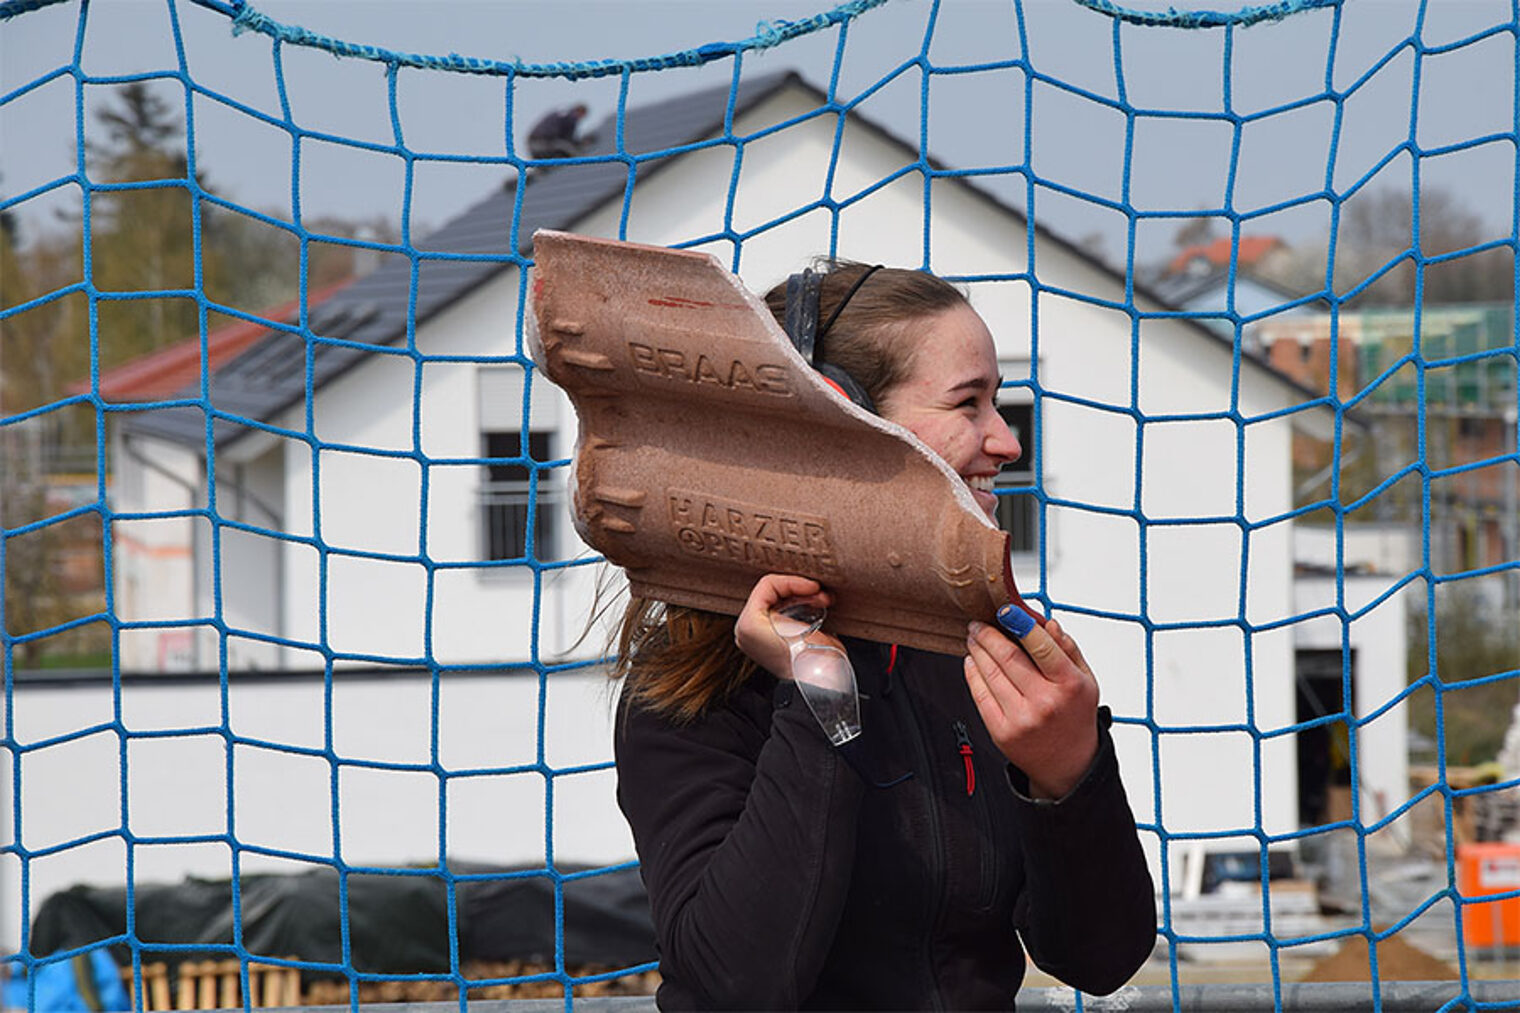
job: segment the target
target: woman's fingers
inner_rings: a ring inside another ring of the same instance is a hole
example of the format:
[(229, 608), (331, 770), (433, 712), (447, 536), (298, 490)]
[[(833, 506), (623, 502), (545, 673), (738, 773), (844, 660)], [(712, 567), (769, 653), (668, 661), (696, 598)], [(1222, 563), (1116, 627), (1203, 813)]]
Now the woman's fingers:
[(979, 622), (971, 622), (967, 639), (968, 657), (974, 658), (985, 679), (993, 680), (988, 684), (1006, 685), (1017, 692), (1021, 681), (1036, 675), (1029, 661), (1014, 642), (993, 628)]
[(1029, 661), (1017, 657), (1017, 648), (1004, 652), (999, 644), (1009, 646), (1006, 639), (994, 633), (983, 642), (982, 635), (991, 629), (974, 622), (967, 643), (968, 652), (964, 665), (969, 690), (985, 724), (996, 738), (1003, 734), (1028, 708), (1019, 684), (1022, 679), (1038, 677), (1033, 673), (1024, 673), (1018, 666), (1029, 667)]
[[(1016, 693), (1003, 678), (995, 675), (989, 676), (970, 653), (964, 660), (964, 673), (971, 696), (983, 723), (996, 742), (1009, 734), (1008, 730), (1018, 714), (1018, 701), (1013, 697)], [(999, 689), (993, 688), (1000, 683)]]
[[(1047, 626), (1031, 625), (1018, 641), (1024, 652), (1034, 663), (1039, 673), (1048, 679), (1057, 680), (1070, 677), (1077, 667), (1068, 653)], [(998, 635), (986, 627), (982, 628), (1008, 645), (1010, 651), (1018, 650), (1009, 639)], [(1057, 633), (1061, 632), (1057, 626)]]
[(734, 634), (736, 644), (747, 657), (776, 676), (786, 678), (790, 673), (790, 652), (785, 642), (775, 631), (770, 622), (770, 613), (784, 604), (808, 604), (826, 608), (832, 603), (832, 597), (816, 580), (792, 574), (767, 574), (757, 581), (735, 623)]
[(1057, 639), (1048, 628), (1036, 624), (1020, 611), (1011, 613), (1011, 618), (999, 615), (1000, 630), (975, 621), (970, 624), (971, 635), (970, 640), (979, 643), (1003, 667), (1018, 666), (1021, 661), (1033, 662), (1034, 673), (1053, 680), (1069, 677), (1076, 667)]
[(817, 581), (802, 576), (786, 574), (768, 574), (758, 581), (752, 591), (746, 604), (746, 608), (753, 606), (768, 611), (783, 602), (801, 601), (826, 607), (831, 604), (832, 596), (825, 592)]
[(1070, 637), (1054, 622), (1043, 628), (1016, 615), (1011, 621), (998, 617), (1009, 634), (981, 623), (970, 623), (965, 668), (969, 689), (989, 734), (1009, 761), (1025, 773), (1036, 796), (1058, 798), (1069, 792), (1090, 763), (1097, 747), (1096, 721), (1097, 686)]
[(984, 724), (995, 739), (1006, 722), (1006, 713), (1001, 703), (996, 697), (975, 659), (969, 654), (964, 660), (964, 672), (970, 693)]

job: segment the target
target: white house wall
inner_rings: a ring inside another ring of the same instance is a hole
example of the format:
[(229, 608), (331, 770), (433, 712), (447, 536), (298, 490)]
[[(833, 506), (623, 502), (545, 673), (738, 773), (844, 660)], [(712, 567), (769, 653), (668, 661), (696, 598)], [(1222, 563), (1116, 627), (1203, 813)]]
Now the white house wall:
[[(315, 752), (327, 748), (328, 705), (320, 678), (233, 679), (228, 688), (226, 722), (232, 733), (265, 744), (236, 746), (231, 757), (219, 733), (129, 740), (123, 781), (121, 739), (110, 729), (24, 754), (20, 764), (21, 846), (40, 851), (124, 826), (137, 838), (225, 836), (231, 829), (241, 847), (315, 855), (318, 860), (389, 866), (434, 863), (440, 856), (501, 866), (545, 864), (550, 840), (557, 864), (607, 864), (632, 856), (630, 833), (615, 815), (615, 778), (609, 770), (555, 776), (552, 791), (546, 772), (599, 763), (610, 756), (609, 721), (612, 698), (606, 679), (595, 672), (557, 675), (541, 689), (537, 677), (444, 676), (438, 690), (438, 763), (450, 770), (498, 770), (539, 765), (537, 730), (541, 698), (544, 727), (542, 769), (441, 779), (434, 774), (343, 765), (337, 769), (338, 837), (334, 839), (333, 767)], [(428, 679), (341, 677), (331, 695), (331, 749), (344, 759), (425, 767), (431, 763), (432, 684)], [(116, 719), (111, 684), (105, 680), (82, 686), (17, 685), (12, 695), (15, 738), (24, 745)], [(214, 681), (128, 681), (121, 689), (120, 724), (133, 732), (221, 726), (221, 690)], [(124, 887), (128, 848), (119, 834), (31, 860), (28, 885), (29, 913), (53, 893), (78, 883)], [(225, 879), (233, 873), (232, 850), (224, 840), (203, 843), (135, 844), (131, 856), (135, 884), (174, 883), (188, 876)], [(19, 862), (0, 857), (0, 945), (13, 952), (19, 944), (22, 909)], [(271, 854), (240, 850), (239, 872), (291, 872), (310, 867)], [(446, 835), (440, 838), (440, 804), (447, 805)], [(10, 840), (10, 805), (4, 806), (4, 838)], [(0, 770), (7, 797), (12, 782), (9, 768)], [(552, 829), (546, 826), (546, 799), (552, 799)], [(236, 824), (227, 823), (230, 791)]]

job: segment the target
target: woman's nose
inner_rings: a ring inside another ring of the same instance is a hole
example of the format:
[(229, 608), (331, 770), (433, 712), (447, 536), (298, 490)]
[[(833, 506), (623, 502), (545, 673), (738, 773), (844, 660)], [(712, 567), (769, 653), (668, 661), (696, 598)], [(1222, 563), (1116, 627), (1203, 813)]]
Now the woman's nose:
[(994, 411), (992, 420), (983, 441), (983, 449), (988, 456), (1001, 459), (1009, 463), (1016, 461), (1022, 456), (1022, 445), (1000, 413)]

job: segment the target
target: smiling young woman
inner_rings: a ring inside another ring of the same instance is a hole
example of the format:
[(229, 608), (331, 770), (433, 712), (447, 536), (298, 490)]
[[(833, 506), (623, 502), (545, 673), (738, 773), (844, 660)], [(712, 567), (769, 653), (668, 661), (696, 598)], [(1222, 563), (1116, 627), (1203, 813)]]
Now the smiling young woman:
[[(1155, 943), (1154, 890), (1122, 785), (1096, 680), (1074, 640), (1055, 623), (1022, 625), (1017, 640), (978, 622), (970, 625), (964, 657), (812, 633), (847, 659), (858, 689), (858, 733), (830, 736), (799, 699), (792, 665), (803, 654), (776, 631), (774, 615), (801, 605), (828, 608), (829, 591), (806, 577), (774, 573), (759, 579), (738, 619), (641, 600), (631, 602), (622, 626), (616, 670), (624, 679), (616, 736), (619, 801), (633, 831), (652, 908), (661, 960), (660, 1008), (1012, 1008), (1028, 954), (1047, 972), (1091, 994), (1120, 987), (1149, 955)], [(821, 263), (815, 360), (846, 371), (882, 416), (907, 428), (962, 476), (989, 517), (996, 513), (993, 480), (1023, 450), (997, 410), (998, 374), (995, 346), (987, 326), (956, 287), (925, 272)], [(785, 286), (766, 296), (779, 322), (786, 318)]]

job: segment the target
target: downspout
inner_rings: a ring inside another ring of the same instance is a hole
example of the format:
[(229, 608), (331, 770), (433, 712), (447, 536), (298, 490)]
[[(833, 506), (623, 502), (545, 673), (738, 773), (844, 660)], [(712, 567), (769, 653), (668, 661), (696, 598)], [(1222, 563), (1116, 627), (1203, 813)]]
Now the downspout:
[[(280, 530), (283, 522), (282, 514), (249, 490), (245, 481), (246, 469), (245, 463), (239, 462), (233, 466), (230, 484), (235, 494), (236, 520), (248, 522), (248, 510), (250, 506), (263, 515), (271, 529)], [(276, 550), (274, 558), (274, 595), (273, 624), (275, 635), (283, 640), (285, 631), (283, 597), (285, 569), (284, 565), (285, 553), (282, 546)], [(217, 481), (225, 486), (230, 483), (219, 475)]]
[(133, 448), (132, 437), (123, 433), (122, 444), (124, 454), (135, 462), (169, 480), (183, 489), (190, 494), (192, 501), (198, 489), (190, 483), (174, 473)]
[[(194, 509), (204, 484), (205, 470), (203, 459), (198, 459), (198, 471), (201, 477), (200, 484), (193, 484), (134, 448), (131, 436), (123, 433), (121, 443), (124, 454), (145, 469), (167, 479), (187, 494), (187, 508)], [(192, 522), (190, 546), (192, 609), (199, 605), (200, 597), (199, 568), (197, 564), (199, 553), (198, 539)], [(199, 637), (192, 632), (191, 640), (192, 650), (192, 667), (200, 668), (200, 656)]]

